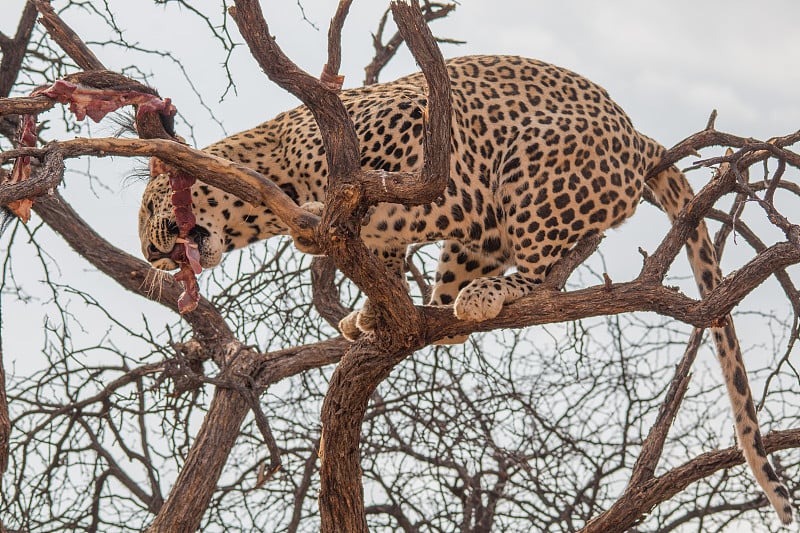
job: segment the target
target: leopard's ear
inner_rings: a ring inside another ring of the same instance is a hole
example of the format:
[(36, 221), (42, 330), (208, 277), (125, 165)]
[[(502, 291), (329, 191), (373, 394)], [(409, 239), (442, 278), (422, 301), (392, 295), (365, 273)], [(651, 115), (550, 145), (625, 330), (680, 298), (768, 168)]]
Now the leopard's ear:
[(289, 196), (295, 203), (299, 203), (299, 195), (294, 187), (291, 183), (284, 183), (279, 186), (287, 196)]

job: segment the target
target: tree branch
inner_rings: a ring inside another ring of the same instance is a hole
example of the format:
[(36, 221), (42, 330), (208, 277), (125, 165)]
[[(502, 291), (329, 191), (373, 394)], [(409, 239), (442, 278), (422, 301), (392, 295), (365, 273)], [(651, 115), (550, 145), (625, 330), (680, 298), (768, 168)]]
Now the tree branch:
[(701, 301), (695, 300), (662, 285), (642, 280), (604, 285), (568, 292), (541, 289), (526, 297), (505, 306), (497, 317), (483, 322), (460, 321), (452, 318), (452, 308), (443, 306), (421, 307), (427, 329), (426, 340), (430, 342), (449, 336), (463, 335), (476, 331), (489, 331), (502, 328), (520, 328), (538, 324), (573, 321), (589, 317), (639, 311), (649, 311), (668, 316), (700, 328), (710, 327), (719, 319), (725, 316), (747, 295), (768, 277), (787, 266), (800, 262), (800, 248), (786, 242), (773, 245), (757, 256), (738, 271), (727, 278)]
[(327, 88), (333, 91), (339, 91), (343, 85), (344, 77), (338, 74), (341, 64), (341, 34), (352, 0), (340, 0), (337, 10), (329, 26), (328, 39), (328, 60), (323, 69), (320, 80)]
[(312, 303), (317, 311), (332, 327), (337, 328), (339, 321), (347, 315), (351, 310), (344, 307), (340, 302), (338, 290), (334, 282), (336, 269), (331, 259), (327, 257), (317, 256), (312, 259), (310, 270), (312, 286)]
[(18, 76), (36, 20), (36, 9), (32, 2), (28, 1), (25, 6), (19, 22), (15, 36), (2, 42), (2, 60), (0, 60), (0, 97), (4, 97), (8, 96)]
[[(318, 217), (300, 208), (273, 182), (255, 171), (241, 164), (233, 162), (170, 140), (162, 139), (93, 139), (79, 138), (73, 140), (49, 143), (44, 149), (18, 149), (0, 153), (0, 163), (26, 154), (46, 160), (48, 154), (57, 152), (64, 158), (91, 155), (98, 157), (116, 155), (157, 157), (195, 176), (205, 182), (220, 188), (254, 205), (266, 204), (296, 235), (312, 237), (312, 229), (317, 223)], [(0, 206), (13, 200), (14, 191), (23, 190), (21, 185), (0, 187)], [(42, 185), (30, 186), (41, 188)]]
[(661, 456), (667, 435), (688, 388), (691, 376), (690, 370), (695, 360), (702, 339), (703, 329), (694, 328), (683, 356), (676, 369), (675, 375), (664, 400), (660, 407), (658, 415), (642, 445), (641, 450), (633, 467), (628, 490), (632, 490), (653, 478), (657, 466)]
[[(606, 533), (612, 531), (625, 531), (632, 526), (645, 514), (658, 504), (668, 500), (694, 482), (707, 477), (718, 471), (744, 463), (744, 458), (738, 448), (730, 448), (707, 452), (657, 478), (628, 489), (607, 511), (592, 519), (579, 533)], [(773, 432), (764, 436), (763, 441), (767, 454), (784, 449), (800, 447), (800, 429)]]
[[(372, 35), (375, 52), (372, 60), (365, 68), (365, 78), (364, 85), (371, 85), (377, 83), (381, 71), (396, 54), (404, 40), (400, 31), (396, 32), (385, 44), (382, 43), (383, 35), (390, 10), (388, 8), (380, 20), (376, 33)], [(446, 17), (456, 8), (456, 3), (448, 4), (425, 1), (422, 11), (425, 22), (429, 23), (434, 20)], [(462, 44), (462, 42), (448, 40), (446, 41)]]
[(75, 61), (81, 69), (88, 71), (91, 70), (105, 70), (104, 66), (78, 35), (57, 15), (53, 9), (49, 0), (32, 0), (42, 17), (39, 21), (47, 28), (48, 33), (67, 55)]
[[(146, 282), (153, 272), (152, 267), (144, 261), (134, 258), (123, 251), (111, 245), (83, 220), (59, 194), (55, 193), (51, 196), (39, 198), (34, 204), (34, 211), (81, 256), (116, 281), (127, 290), (157, 302), (177, 312), (177, 299), (182, 289), (170, 276), (163, 278), (159, 290), (154, 292), (149, 291)], [(197, 310), (184, 316), (192, 327), (196, 336), (201, 339), (218, 341), (231, 338), (231, 334), (220, 314), (208, 301), (202, 298)]]

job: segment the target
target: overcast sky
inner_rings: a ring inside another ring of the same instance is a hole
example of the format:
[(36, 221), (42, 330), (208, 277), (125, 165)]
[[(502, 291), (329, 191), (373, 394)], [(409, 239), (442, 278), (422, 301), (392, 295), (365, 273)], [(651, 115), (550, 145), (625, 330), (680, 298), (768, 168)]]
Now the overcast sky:
[[(712, 109), (719, 110), (718, 128), (741, 135), (763, 138), (789, 133), (800, 128), (800, 34), (795, 26), (800, 19), (800, 2), (794, 0), (764, 2), (679, 0), (668, 2), (620, 1), (537, 2), (526, 0), (463, 1), (452, 15), (431, 25), (435, 35), (465, 41), (466, 45), (442, 45), (444, 56), (503, 53), (534, 57), (568, 67), (604, 86), (643, 132), (668, 146), (703, 128)], [(203, 20), (174, 2), (159, 7), (146, 0), (108, 0), (115, 22), (127, 41), (143, 48), (170, 51), (206, 101), (203, 107), (175, 63), (153, 55), (135, 54), (119, 46), (92, 47), (109, 69), (122, 70), (134, 63), (163, 96), (171, 97), (192, 130), (198, 147), (259, 123), (296, 104), (296, 100), (268, 81), (243, 45), (234, 48), (229, 65), (237, 90), (225, 92), (224, 52)], [(68, 174), (65, 195), (98, 230), (116, 245), (139, 257), (136, 216), (143, 183), (129, 180), (131, 162), (121, 159), (92, 161), (92, 168), (114, 193), (102, 195), (86, 194), (85, 177), (78, 173)], [(303, 11), (296, 0), (261, 2), (272, 33), (288, 55), (312, 74), (319, 73), (325, 60), (327, 26), (337, 3), (330, 0), (302, 0)], [(611, 279), (620, 280), (635, 276), (642, 261), (636, 248), (654, 249), (667, 224), (665, 217), (644, 205), (636, 215), (636, 221), (611, 232), (603, 245)], [(375, 0), (355, 0), (344, 28), (342, 68), (346, 86), (359, 86), (372, 53), (371, 37), (386, 3)], [(71, 10), (64, 17), (88, 43), (116, 39), (109, 29), (81, 11)], [(411, 54), (404, 47), (382, 76), (386, 80), (417, 70)], [(4, 17), (0, 18), (0, 32), (13, 33), (24, 0), (2, 0)], [(214, 25), (222, 24), (223, 7), (218, 1), (192, 1), (194, 8), (211, 16)], [(690, 174), (697, 188), (710, 176), (708, 170)], [(92, 135), (109, 135), (113, 127), (91, 126)], [(726, 271), (737, 267), (736, 253), (726, 254)], [(750, 298), (771, 300), (775, 285)], [(242, 42), (231, 20), (227, 26), (235, 42)], [(75, 267), (82, 275), (88, 265), (76, 262)], [(80, 162), (70, 161), (69, 168), (81, 170)], [(189, 137), (190, 130), (183, 124), (178, 131)], [(59, 266), (71, 268), (66, 260)]]
[[(735, 134), (764, 138), (786, 134), (800, 128), (800, 31), (800, 2), (793, 0), (758, 2), (737, 0), (605, 1), (464, 0), (450, 18), (432, 23), (434, 35), (467, 41), (463, 46), (443, 45), (444, 56), (503, 53), (533, 57), (571, 68), (605, 87), (643, 132), (668, 146), (703, 128), (712, 109), (719, 110), (718, 128)], [(197, 145), (204, 146), (227, 134), (251, 127), (294, 105), (295, 100), (267, 80), (242, 44), (234, 50), (230, 66), (237, 89), (221, 100), (227, 84), (222, 66), (225, 55), (202, 20), (174, 3), (156, 8), (147, 0), (107, 0), (127, 40), (145, 47), (172, 51), (213, 111), (203, 108), (174, 64), (154, 56), (136, 55), (115, 47), (94, 48), (99, 58), (110, 68), (119, 70), (135, 62), (163, 96), (170, 96), (193, 129)], [(107, 172), (107, 185), (118, 193), (100, 200), (86, 194), (78, 176), (72, 175), (66, 195), (111, 242), (139, 256), (135, 217), (143, 183), (122, 184), (131, 165), (118, 160), (93, 164)], [(304, 15), (296, 0), (262, 1), (270, 29), (289, 56), (310, 72), (318, 75), (325, 60), (327, 24), (337, 4), (331, 0), (301, 0)], [(641, 260), (636, 248), (654, 249), (666, 224), (663, 216), (643, 208), (637, 223), (627, 225), (604, 242), (611, 277), (617, 281), (636, 273)], [(386, 3), (378, 0), (355, 0), (344, 30), (342, 70), (348, 87), (362, 84), (364, 67), (372, 55), (370, 36)], [(67, 19), (85, 40), (109, 40), (108, 29), (70, 12)], [(13, 33), (24, 0), (1, 0), (0, 32)], [(384, 81), (416, 70), (410, 54), (404, 49), (383, 75)], [(213, 15), (216, 25), (222, 21), (221, 3), (205, 0), (191, 2), (197, 9)], [(20, 326), (8, 313), (4, 319), (6, 333)], [(697, 187), (709, 176), (708, 172), (692, 174)], [(16, 341), (7, 334), (3, 336), (9, 356)], [(242, 42), (232, 21), (228, 27), (236, 42)], [(115, 290), (104, 281), (93, 278), (97, 286)], [(771, 294), (763, 292), (753, 297), (769, 301)], [(87, 269), (86, 263), (75, 264), (75, 273)], [(93, 127), (95, 135), (110, 131)]]
[[(720, 110), (720, 126), (755, 136), (779, 134), (799, 127), (800, 111), (796, 90), (800, 82), (800, 37), (795, 26), (800, 17), (800, 2), (789, 0), (765, 2), (680, 0), (668, 2), (629, 1), (598, 2), (594, 1), (542, 2), (524, 0), (464, 1), (448, 19), (433, 22), (435, 35), (467, 41), (463, 46), (443, 45), (445, 56), (485, 53), (516, 54), (545, 60), (573, 69), (607, 88), (643, 131), (670, 144), (702, 125), (712, 107)], [(141, 46), (173, 51), (216, 110), (225, 87), (221, 65), (225, 56), (202, 21), (176, 4), (153, 8), (147, 0), (127, 1), (109, 0), (117, 24), (129, 40)], [(302, 0), (306, 22), (296, 0), (262, 1), (272, 32), (288, 54), (311, 73), (318, 73), (324, 60), (327, 24), (337, 4), (331, 0)], [(225, 114), (220, 118), (229, 131), (245, 128), (284, 109), (291, 101), (265, 79), (243, 45), (234, 51), (232, 66), (239, 94), (229, 94), (221, 107)], [(363, 68), (372, 54), (370, 35), (386, 3), (378, 0), (355, 0), (345, 27), (343, 66), (347, 86), (358, 86), (363, 80)], [(168, 62), (136, 58), (139, 68), (154, 76), (151, 81), (163, 94), (171, 96), (185, 114), (192, 108), (180, 76)], [(106, 47), (95, 51), (108, 68), (121, 68), (131, 64), (132, 54)], [(67, 19), (82, 35), (99, 40), (108, 37), (106, 29), (70, 13)], [(415, 70), (410, 54), (404, 50), (387, 70), (384, 79)], [(4, 14), (0, 27), (5, 32), (17, 23), (12, 13), (20, 11), (23, 0), (4, 0)], [(192, 112), (200, 143), (210, 142), (219, 137), (219, 128), (203, 128), (203, 117)], [(222, 8), (219, 2), (204, 0), (190, 3), (220, 23)], [(236, 41), (241, 42), (234, 24), (229, 25)]]
[[(451, 16), (432, 25), (435, 35), (467, 41), (463, 46), (444, 45), (445, 56), (494, 53), (516, 54), (545, 60), (573, 69), (607, 88), (643, 131), (670, 144), (703, 125), (711, 108), (720, 110), (720, 125), (748, 135), (771, 136), (799, 128), (800, 106), (796, 91), (800, 83), (800, 37), (795, 26), (800, 18), (800, 3), (792, 0), (765, 2), (679, 0), (668, 2), (626, 1), (537, 2), (528, 0), (464, 1)], [(160, 16), (145, 17), (140, 7), (147, 1), (110, 3), (121, 9), (118, 24), (144, 46), (153, 42), (178, 52), (191, 76), (200, 84), (220, 83), (222, 56), (212, 43), (200, 44), (209, 31), (184, 11), (176, 26), (175, 7), (164, 9)], [(288, 54), (311, 73), (318, 73), (324, 60), (327, 23), (336, 5), (332, 0), (302, 0), (305, 15), (319, 30), (305, 22), (295, 0), (261, 2), (274, 35)], [(228, 129), (244, 129), (261, 118), (254, 110), (263, 109), (265, 118), (285, 108), (280, 90), (267, 82), (243, 46), (234, 52), (234, 74), (240, 93), (225, 101), (223, 122)], [(370, 35), (386, 2), (355, 0), (344, 31), (343, 68), (349, 86), (359, 85), (363, 79), (363, 68), (372, 54)], [(415, 70), (410, 54), (404, 50), (383, 76), (385, 80)], [(161, 73), (152, 81), (164, 92), (171, 86), (169, 76)], [(100, 53), (104, 61), (121, 66), (130, 59)], [(193, 5), (218, 6), (216, 2), (204, 1)], [(222, 95), (221, 85), (213, 97)]]

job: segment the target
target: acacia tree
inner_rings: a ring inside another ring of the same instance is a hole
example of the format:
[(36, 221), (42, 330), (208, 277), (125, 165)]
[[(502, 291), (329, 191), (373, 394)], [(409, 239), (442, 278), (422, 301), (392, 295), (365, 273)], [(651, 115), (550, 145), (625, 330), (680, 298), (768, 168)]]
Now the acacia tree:
[[(105, 311), (96, 297), (49, 278), (56, 320), (47, 320), (47, 367), (31, 376), (15, 376), (9, 387), (12, 420), (10, 464), (4, 496), (7, 523), (20, 530), (115, 529), (190, 531), (203, 528), (356, 531), (385, 529), (447, 531), (624, 531), (659, 505), (642, 530), (671, 530), (693, 522), (703, 531), (734, 519), (765, 520), (763, 497), (746, 497), (749, 480), (725, 471), (743, 459), (706, 432), (720, 388), (707, 383), (687, 399), (689, 372), (701, 343), (701, 333), (772, 275), (778, 279), (795, 317), (767, 317), (787, 347), (774, 368), (763, 369), (773, 386), (770, 404), (784, 424), (797, 428), (790, 378), (782, 372), (796, 336), (798, 293), (786, 268), (800, 260), (798, 228), (776, 206), (775, 199), (800, 193), (789, 169), (800, 168), (800, 157), (786, 148), (798, 140), (798, 133), (761, 142), (722, 133), (709, 126), (668, 151), (662, 164), (669, 165), (706, 146), (733, 146), (737, 152), (702, 163), (719, 166), (716, 176), (678, 220), (632, 282), (617, 283), (584, 269), (592, 287), (562, 291), (568, 276), (597, 246), (599, 239), (584, 240), (553, 271), (536, 294), (506, 307), (499, 317), (479, 324), (455, 320), (450, 309), (418, 306), (358, 239), (361, 216), (378, 201), (414, 205), (434, 200), (443, 190), (449, 142), (447, 82), (440, 53), (424, 21), (448, 14), (452, 7), (426, 2), (421, 12), (406, 4), (392, 5), (400, 32), (378, 48), (368, 82), (405, 39), (428, 79), (430, 98), (425, 167), (421, 173), (387, 175), (386, 187), (371, 188), (360, 167), (355, 132), (337, 96), (339, 39), (350, 2), (341, 1), (329, 34), (329, 57), (320, 80), (301, 71), (277, 48), (257, 1), (238, 0), (229, 12), (253, 55), (270, 78), (312, 108), (326, 143), (330, 173), (325, 209), (319, 218), (297, 207), (266, 179), (240, 164), (219, 159), (176, 142), (155, 115), (137, 114), (137, 130), (144, 139), (80, 139), (5, 150), (0, 163), (28, 156), (37, 164), (30, 180), (0, 186), (0, 206), (31, 197), (36, 216), (83, 258), (127, 290), (176, 310), (181, 287), (169, 277), (155, 278), (147, 264), (114, 247), (85, 222), (58, 193), (47, 194), (63, 180), (65, 161), (78, 155), (153, 156), (253, 203), (266, 203), (282, 218), (303, 248), (314, 248), (327, 258), (310, 261), (285, 241), (238, 255), (234, 267), (212, 272), (196, 310), (165, 328), (145, 320), (139, 329)], [(701, 302), (664, 285), (664, 277), (686, 238), (704, 215), (722, 222), (716, 245), (720, 254), (734, 230), (753, 248), (752, 258)], [(59, 45), (85, 75), (77, 79), (96, 86), (102, 63), (43, 1), (27, 3), (16, 36), (0, 38), (3, 54), (1, 86), (6, 96), (25, 68), (25, 49), (45, 57)], [(53, 272), (39, 227), (11, 226), (2, 290), (16, 302), (26, 300), (16, 261), (27, 233), (45, 272)], [(132, 345), (123, 349), (110, 337), (80, 348), (75, 335), (81, 321), (65, 302), (77, 296)], [(331, 327), (366, 295), (377, 310), (377, 332), (348, 344)], [(0, 99), (3, 134), (14, 140), (19, 116), (56, 105), (48, 96)], [(784, 237), (773, 245), (742, 220), (744, 207), (760, 209)], [(459, 348), (426, 347), (443, 336), (508, 329)], [(769, 452), (797, 448), (800, 429), (768, 433), (764, 443)], [(423, 248), (410, 258), (411, 271), (424, 295), (431, 261)], [(534, 345), (518, 328), (577, 321), (551, 330), (554, 342)], [(72, 71), (69, 62), (49, 60), (43, 76), (55, 79)], [(769, 159), (776, 169), (751, 182), (746, 170)], [(781, 455), (781, 467), (789, 480), (797, 470), (797, 453)], [(656, 311), (667, 318), (654, 325), (622, 312)], [(147, 90), (132, 81), (113, 77), (116, 90)], [(673, 345), (684, 345), (684, 354), (673, 376)], [(735, 197), (729, 209), (714, 208), (725, 195)], [(38, 9), (48, 36), (34, 31)], [(97, 363), (79, 358), (89, 351), (105, 359)], [(676, 324), (697, 327), (688, 337)]]

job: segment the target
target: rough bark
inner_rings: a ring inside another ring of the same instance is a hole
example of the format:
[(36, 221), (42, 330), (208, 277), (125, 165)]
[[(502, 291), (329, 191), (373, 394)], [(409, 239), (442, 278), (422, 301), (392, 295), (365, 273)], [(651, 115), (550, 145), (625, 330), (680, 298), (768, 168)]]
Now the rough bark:
[[(232, 448), (238, 437), (241, 425), (250, 409), (250, 405), (238, 390), (217, 386), (208, 411), (196, 436), (186, 460), (164, 504), (147, 530), (148, 533), (190, 533), (198, 530), (203, 516), (216, 489), (219, 478)], [(238, 354), (231, 368), (241, 371), (253, 371), (249, 367), (254, 355), (247, 351)], [(229, 372), (222, 375), (236, 375)]]
[(321, 250), (332, 259), (337, 268), (365, 292), (378, 311), (376, 336), (369, 336), (350, 347), (334, 373), (321, 413), (322, 422), (320, 511), (322, 531), (367, 531), (358, 445), (362, 420), (369, 396), (397, 363), (424, 344), (420, 336), (423, 325), (400, 281), (389, 274), (358, 238), (361, 220), (369, 206), (382, 200), (415, 205), (430, 202), (442, 193), (449, 173), (449, 150), (433, 149), (449, 145), (450, 125), (449, 82), (442, 57), (417, 5), (393, 3), (392, 9), (399, 28), (408, 42), (429, 83), (429, 120), (424, 133), (425, 161), (422, 173), (380, 173), (378, 189), (370, 187), (367, 175), (361, 168), (359, 146), (353, 125), (336, 93), (298, 68), (286, 57), (272, 38), (257, 2), (250, 0), (238, 0), (231, 14), (259, 64), (272, 80), (301, 99), (314, 115), (322, 135), (329, 167), (327, 198), (316, 240)]

